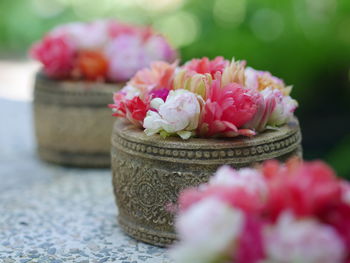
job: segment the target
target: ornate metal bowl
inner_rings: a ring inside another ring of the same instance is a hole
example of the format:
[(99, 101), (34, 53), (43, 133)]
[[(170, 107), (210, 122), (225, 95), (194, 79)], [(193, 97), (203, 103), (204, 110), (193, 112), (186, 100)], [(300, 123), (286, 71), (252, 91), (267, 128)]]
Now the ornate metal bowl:
[(41, 158), (46, 161), (64, 165), (83, 167), (110, 167), (110, 140), (113, 121), (110, 110), (106, 105), (112, 102), (112, 93), (120, 89), (121, 84), (92, 83), (81, 81), (58, 81), (50, 79), (39, 73), (36, 77), (34, 93), (34, 111), (35, 131), (38, 147), (38, 153)]
[(119, 210), (118, 221), (125, 232), (136, 239), (158, 246), (166, 246), (172, 243), (176, 238), (173, 228), (173, 215), (165, 209), (169, 203), (175, 203), (179, 192), (185, 188), (206, 182), (219, 166), (228, 164), (235, 168), (251, 166), (264, 160), (276, 158), (283, 161), (295, 155), (301, 156), (301, 135), (297, 119), (275, 131), (267, 131), (252, 138), (214, 139), (201, 139), (195, 138), (185, 141), (179, 138), (171, 138), (163, 139), (158, 136), (147, 137), (142, 130), (135, 127), (124, 120), (118, 119), (115, 123), (112, 138), (112, 166), (114, 191)]

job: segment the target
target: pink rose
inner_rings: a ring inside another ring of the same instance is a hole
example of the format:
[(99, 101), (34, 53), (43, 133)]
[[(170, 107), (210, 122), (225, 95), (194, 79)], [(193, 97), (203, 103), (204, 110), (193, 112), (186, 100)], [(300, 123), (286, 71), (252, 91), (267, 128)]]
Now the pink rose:
[(298, 105), (296, 101), (289, 96), (287, 96), (283, 95), (281, 91), (277, 89), (274, 89), (268, 88), (260, 92), (263, 94), (264, 98), (274, 98), (275, 102), (275, 106), (269, 117), (267, 124), (273, 126), (279, 126), (284, 124), (291, 120), (293, 116), (293, 114), (296, 109)]
[(140, 30), (141, 29), (132, 25), (122, 23), (118, 21), (112, 21), (114, 20), (108, 22), (108, 33), (111, 38), (115, 38), (120, 36), (123, 35), (137, 35)]
[(151, 37), (146, 41), (145, 46), (146, 52), (149, 57), (150, 60), (155, 61), (159, 60), (163, 61), (172, 62), (176, 59), (177, 55), (177, 53), (170, 45), (166, 40), (165, 38), (159, 35), (155, 35)]
[(75, 22), (56, 27), (50, 34), (53, 36), (61, 36), (63, 35), (69, 38), (72, 43), (79, 49), (97, 49), (103, 47), (107, 43), (109, 39), (108, 24), (110, 22), (102, 20), (98, 20), (90, 23)]
[(265, 130), (266, 126), (269, 125), (274, 127), (283, 125), (284, 124), (291, 120), (294, 115), (294, 112), (298, 105), (296, 101), (289, 96), (283, 95), (279, 89), (273, 89), (269, 87), (260, 92), (257, 97), (257, 106), (258, 104), (257, 112), (252, 120), (248, 122), (245, 126), (247, 128), (253, 129), (259, 132)]
[(119, 37), (113, 40), (107, 45), (106, 50), (106, 56), (110, 58), (110, 60), (108, 76), (111, 80), (121, 82), (129, 80), (136, 72), (142, 68), (147, 66), (150, 62), (148, 57), (142, 45), (142, 41), (139, 36), (133, 35), (120, 35)]
[(276, 99), (274, 95), (269, 93), (265, 94), (256, 92), (257, 93), (254, 93), (257, 103), (257, 111), (253, 118), (247, 123), (246, 123), (244, 127), (247, 128), (252, 129), (258, 132), (265, 130), (267, 124), (272, 113), (276, 107)]
[(63, 78), (69, 76), (70, 72), (73, 67), (73, 62), (76, 52), (75, 48), (65, 35), (57, 36), (53, 36), (47, 35), (42, 41), (35, 44), (32, 48), (30, 52), (32, 57), (38, 60), (42, 63), (44, 68), (44, 72), (49, 76), (55, 78)]
[(226, 60), (222, 57), (219, 56), (210, 61), (208, 57), (204, 57), (200, 59), (193, 59), (187, 62), (183, 67), (185, 69), (196, 73), (203, 74), (209, 73), (214, 78), (217, 72), (223, 73), (223, 72), (228, 65), (229, 65), (229, 61)]
[(240, 129), (254, 117), (257, 111), (257, 101), (255, 95), (256, 91), (246, 89), (239, 84), (235, 83), (228, 84), (222, 88), (220, 72), (217, 72), (217, 76), (212, 83), (210, 88), (206, 95), (207, 99), (201, 113), (200, 125), (198, 131), (199, 135), (205, 137), (218, 136), (233, 137), (241, 135), (248, 136), (256, 135), (254, 131), (247, 129)]
[(140, 91), (141, 95), (145, 95), (149, 92), (160, 89), (166, 89), (171, 90), (172, 88), (173, 78), (176, 66), (176, 63), (170, 64), (166, 62), (161, 61), (157, 61), (151, 63), (149, 67), (141, 69), (137, 72), (129, 82), (128, 85), (131, 86)]

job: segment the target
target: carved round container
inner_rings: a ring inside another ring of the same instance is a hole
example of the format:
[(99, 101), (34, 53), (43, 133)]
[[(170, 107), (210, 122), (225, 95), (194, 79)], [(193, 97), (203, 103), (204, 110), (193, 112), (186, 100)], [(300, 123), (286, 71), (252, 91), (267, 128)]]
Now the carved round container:
[(205, 139), (193, 138), (187, 141), (174, 137), (163, 139), (157, 135), (147, 137), (142, 130), (135, 127), (122, 119), (118, 119), (115, 123), (112, 138), (112, 167), (114, 191), (119, 212), (118, 219), (120, 225), (127, 234), (139, 240), (158, 246), (166, 246), (172, 243), (176, 238), (173, 228), (173, 215), (167, 210), (167, 205), (176, 202), (178, 194), (182, 189), (206, 182), (219, 166), (228, 164), (236, 168), (251, 166), (262, 161), (275, 158), (283, 161), (293, 156), (301, 156), (301, 135), (297, 119), (277, 130), (266, 131), (252, 138), (212, 139)]
[(112, 94), (120, 89), (121, 85), (117, 84), (96, 83), (81, 81), (59, 81), (50, 79), (39, 73), (36, 77), (34, 93), (34, 113), (35, 131), (38, 147), (38, 153), (41, 159), (50, 162), (64, 165), (82, 167), (110, 167), (110, 140), (113, 121), (110, 109), (106, 106), (112, 102)]

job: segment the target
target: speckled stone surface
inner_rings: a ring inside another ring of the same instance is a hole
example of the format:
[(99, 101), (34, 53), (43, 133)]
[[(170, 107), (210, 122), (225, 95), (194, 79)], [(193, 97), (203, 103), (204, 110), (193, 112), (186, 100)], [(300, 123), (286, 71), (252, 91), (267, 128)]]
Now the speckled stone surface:
[(167, 263), (172, 262), (167, 258), (166, 250), (137, 242), (125, 235), (118, 226), (116, 221), (117, 209), (115, 205), (111, 182), (110, 170), (85, 170), (60, 167), (46, 164), (38, 160), (35, 153), (31, 117), (31, 104), (26, 102), (17, 102), (0, 99), (0, 114), (1, 118), (0, 131), (0, 262), (9, 263), (15, 262), (24, 263), (40, 262), (57, 263), (63, 262), (86, 263), (114, 262), (129, 263), (143, 262), (148, 263)]

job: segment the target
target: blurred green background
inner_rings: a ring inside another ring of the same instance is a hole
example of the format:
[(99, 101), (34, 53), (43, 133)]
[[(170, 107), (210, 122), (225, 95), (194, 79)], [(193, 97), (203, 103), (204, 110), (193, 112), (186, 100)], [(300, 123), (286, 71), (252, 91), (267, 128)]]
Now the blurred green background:
[(115, 18), (141, 24), (151, 24), (166, 35), (180, 49), (183, 61), (193, 57), (222, 55), (228, 58), (234, 57), (247, 60), (248, 64), (258, 69), (265, 69), (284, 79), (286, 83), (294, 85), (293, 96), (299, 101), (300, 106), (296, 113), (302, 122), (304, 157), (308, 159), (322, 158), (329, 162), (341, 176), (350, 178), (350, 0), (344, 0), (0, 0), (0, 58), (26, 58), (26, 51), (32, 42), (40, 38), (44, 32), (58, 24), (76, 20), (86, 21), (98, 18)]

